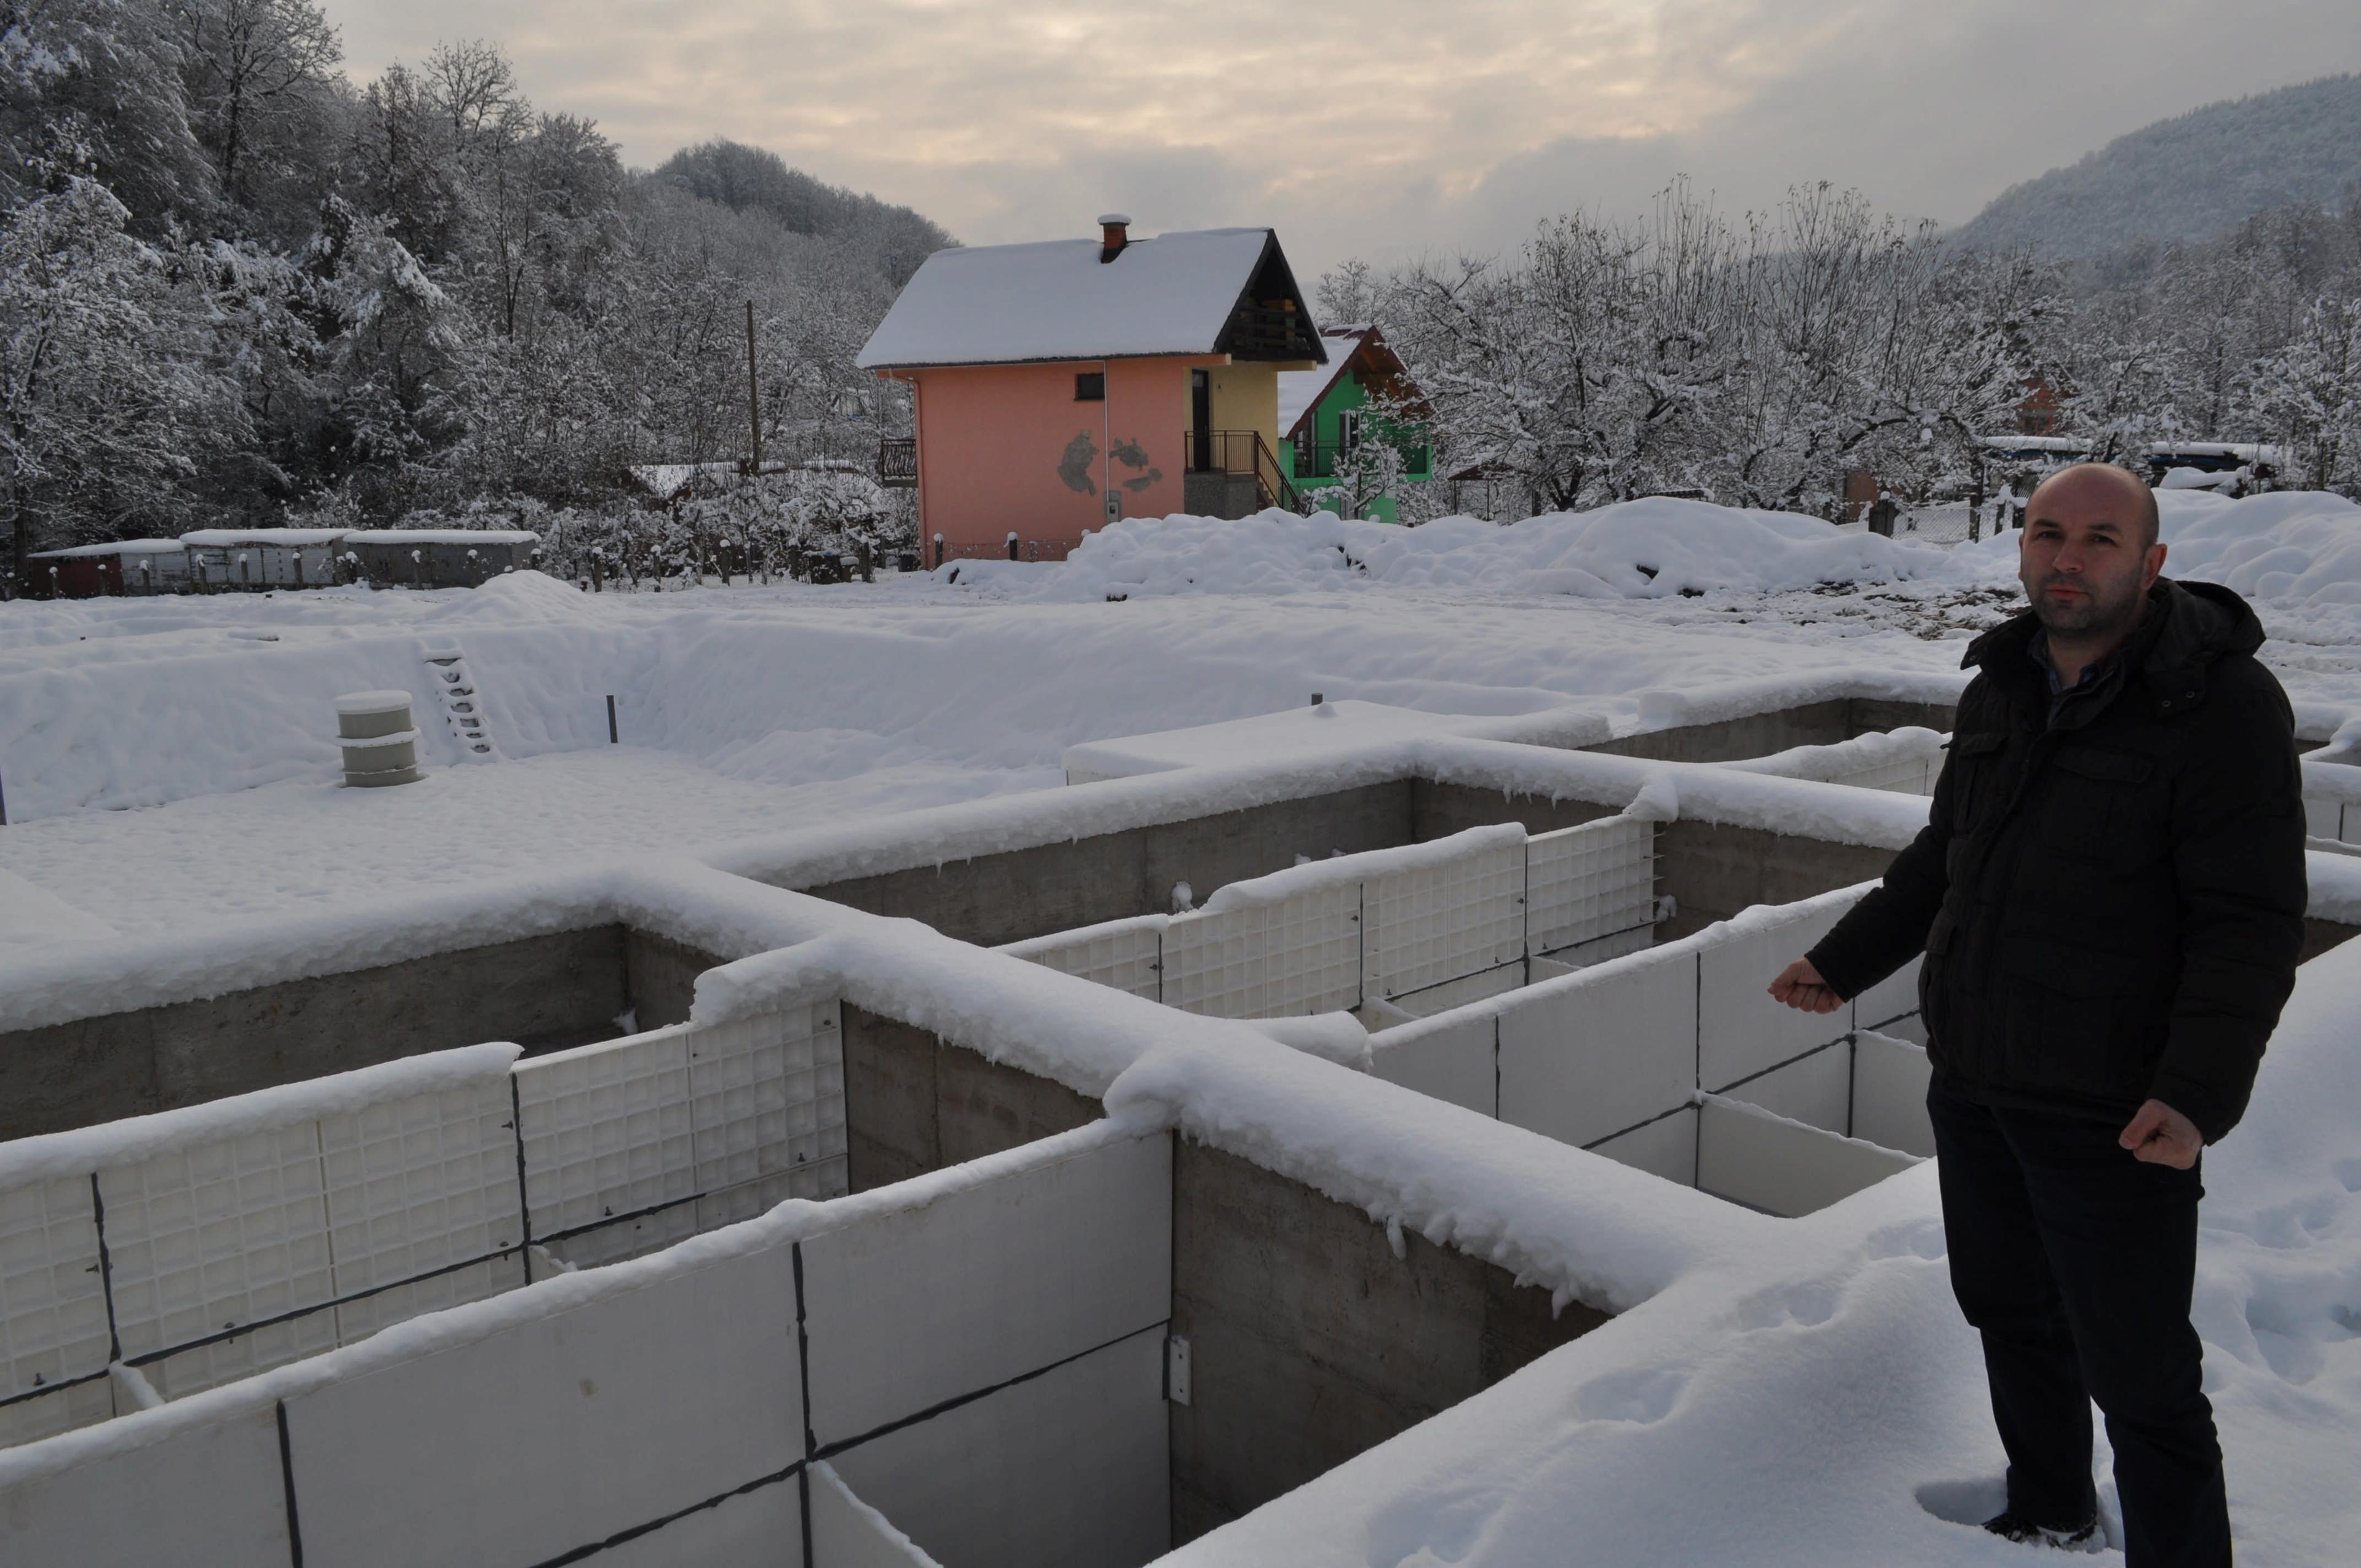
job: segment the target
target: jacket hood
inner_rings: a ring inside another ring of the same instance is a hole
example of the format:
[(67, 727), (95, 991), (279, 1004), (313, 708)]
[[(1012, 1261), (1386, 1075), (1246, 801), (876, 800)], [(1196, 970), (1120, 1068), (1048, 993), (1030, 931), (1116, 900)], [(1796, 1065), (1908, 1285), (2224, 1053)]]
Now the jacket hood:
[[(2225, 655), (2254, 654), (2266, 638), (2262, 623), (2247, 602), (2232, 589), (2212, 583), (2159, 578), (2148, 594), (2149, 611), (2134, 635), (2133, 648), (2137, 665), (2152, 678), (2201, 668)], [(2039, 623), (2029, 609), (1973, 640), (1963, 656), (1960, 667), (2012, 671), (2023, 659)]]

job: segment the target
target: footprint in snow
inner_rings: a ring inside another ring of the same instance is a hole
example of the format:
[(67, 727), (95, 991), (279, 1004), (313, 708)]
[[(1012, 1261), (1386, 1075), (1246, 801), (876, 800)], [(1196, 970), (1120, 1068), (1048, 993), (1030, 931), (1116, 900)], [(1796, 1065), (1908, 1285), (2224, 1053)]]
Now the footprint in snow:
[(1863, 1255), (1872, 1262), (1914, 1255), (1924, 1261), (1937, 1261), (1948, 1255), (1946, 1239), (1939, 1221), (1926, 1220), (1884, 1228), (1872, 1234), (1864, 1244)]
[(1734, 1313), (1741, 1332), (1765, 1331), (1792, 1325), (1808, 1328), (1818, 1326), (1834, 1317), (1841, 1300), (1841, 1290), (1826, 1281), (1809, 1281), (1796, 1285), (1774, 1288), (1757, 1293), (1740, 1303)]
[(1671, 1411), (1689, 1380), (1687, 1373), (1661, 1370), (1641, 1370), (1606, 1376), (1586, 1386), (1576, 1396), (1576, 1412), (1582, 1420), (1627, 1422), (1645, 1425), (1661, 1420)]

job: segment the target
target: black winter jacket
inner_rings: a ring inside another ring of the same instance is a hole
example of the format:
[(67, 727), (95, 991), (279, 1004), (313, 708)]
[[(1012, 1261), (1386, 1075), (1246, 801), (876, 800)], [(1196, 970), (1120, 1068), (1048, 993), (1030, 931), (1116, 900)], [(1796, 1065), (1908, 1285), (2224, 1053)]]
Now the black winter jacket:
[(1807, 955), (1825, 981), (1849, 999), (1925, 951), (1919, 993), (1933, 1066), (1952, 1091), (1981, 1102), (2125, 1121), (2151, 1096), (2189, 1116), (2211, 1144), (2243, 1115), (2261, 1054), (2292, 985), (2307, 900), (2301, 794), (2290, 707), (2277, 681), (2252, 655), (2264, 637), (2259, 621), (2239, 596), (2212, 584), (2158, 581), (2143, 619), (2103, 685), (2062, 704), (2053, 724), (2047, 677), (2029, 652), (2038, 625), (2028, 611), (1976, 639), (1962, 663), (1982, 668), (1964, 694), (1927, 828), (1895, 859), (1883, 881)]

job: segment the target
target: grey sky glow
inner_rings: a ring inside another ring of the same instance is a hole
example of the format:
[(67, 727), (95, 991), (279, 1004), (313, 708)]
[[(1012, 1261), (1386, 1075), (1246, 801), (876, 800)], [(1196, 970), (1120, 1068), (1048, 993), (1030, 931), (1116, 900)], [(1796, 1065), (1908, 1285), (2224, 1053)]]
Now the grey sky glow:
[(502, 41), (536, 104), (594, 117), (637, 167), (716, 134), (767, 148), (818, 177), (915, 206), (971, 244), (1082, 235), (1109, 207), (1131, 212), (1143, 232), (1233, 223), (1274, 224), (1306, 278), (1350, 254), (1376, 259), (1514, 246), (1543, 215), (1576, 208), (1634, 214), (1676, 172), (1733, 211), (1773, 203), (1789, 184), (1828, 179), (1903, 214), (1957, 223), (2000, 192), (2150, 121), (2224, 98), (2361, 68), (2361, 34), (2348, 0), (1365, 0), (1356, 5), (964, 0), (327, 0), (357, 81), (450, 38)]

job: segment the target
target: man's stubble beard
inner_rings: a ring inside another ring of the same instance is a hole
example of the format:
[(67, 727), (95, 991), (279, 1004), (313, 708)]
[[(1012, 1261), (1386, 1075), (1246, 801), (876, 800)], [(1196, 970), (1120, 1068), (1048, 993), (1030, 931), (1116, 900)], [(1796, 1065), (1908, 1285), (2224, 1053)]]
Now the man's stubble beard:
[(2079, 605), (2053, 603), (2047, 596), (2048, 588), (2067, 580), (2059, 574), (2052, 574), (2040, 580), (2028, 594), (2029, 604), (2043, 629), (2049, 633), (2079, 639), (2103, 638), (2128, 631), (2136, 621), (2143, 599), (2136, 581), (2126, 585), (2119, 597), (2109, 597), (2086, 579), (2074, 583), (2089, 597)]

